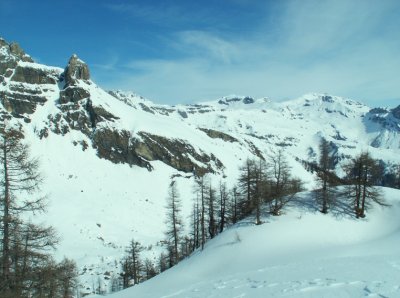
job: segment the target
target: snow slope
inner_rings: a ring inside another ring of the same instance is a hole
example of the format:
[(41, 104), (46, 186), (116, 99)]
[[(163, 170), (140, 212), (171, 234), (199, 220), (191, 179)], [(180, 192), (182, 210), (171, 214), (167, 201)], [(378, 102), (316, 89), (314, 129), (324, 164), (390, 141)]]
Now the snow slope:
[[(323, 215), (298, 203), (288, 209), (284, 216), (264, 218), (268, 222), (258, 227), (244, 222), (229, 229), (208, 243), (203, 251), (199, 251), (173, 268), (146, 282), (110, 296), (114, 298), (153, 297), (292, 297), (400, 297), (400, 252), (398, 248), (400, 243), (400, 191), (391, 189), (382, 189), (387, 200), (393, 206), (389, 207), (374, 206), (365, 219), (357, 220), (350, 216), (336, 217), (332, 215)], [(310, 193), (303, 193), (298, 201), (307, 201)]]

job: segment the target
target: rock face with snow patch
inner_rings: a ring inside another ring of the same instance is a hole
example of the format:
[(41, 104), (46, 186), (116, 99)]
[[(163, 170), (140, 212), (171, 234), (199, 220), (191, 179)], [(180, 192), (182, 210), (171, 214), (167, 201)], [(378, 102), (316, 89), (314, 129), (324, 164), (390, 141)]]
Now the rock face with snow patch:
[(14, 43), (9, 44), (4, 40), (0, 38), (0, 82), (2, 86), (0, 89), (1, 102), (4, 108), (13, 115), (18, 117), (22, 117), (29, 121), (29, 114), (33, 114), (38, 105), (43, 105), (47, 100), (45, 93), (54, 87), (60, 74), (59, 70), (55, 68), (41, 67), (32, 60), (32, 58), (23, 51), (18, 44)]
[(16, 82), (32, 84), (56, 84), (56, 80), (53, 76), (49, 76), (48, 74), (49, 73), (44, 70), (40, 69), (36, 69), (28, 66), (22, 66), (18, 65), (15, 69), (13, 76), (11, 78), (12, 81)]
[[(66, 135), (73, 131), (79, 131), (88, 139), (100, 158), (104, 158), (115, 163), (123, 163), (140, 166), (152, 170), (150, 162), (158, 160), (180, 171), (188, 173), (194, 172), (200, 175), (223, 168), (222, 164), (215, 156), (196, 150), (184, 140), (169, 138), (143, 132), (134, 135), (128, 130), (120, 129), (113, 124), (120, 118), (109, 111), (103, 106), (96, 104), (91, 98), (91, 86), (89, 66), (75, 55), (71, 56), (64, 71), (34, 63), (17, 44), (9, 44), (1, 40), (0, 72), (4, 88), (0, 91), (1, 101), (4, 109), (13, 116), (25, 118), (26, 122), (30, 121), (29, 115), (34, 113), (38, 104), (43, 105), (49, 99), (46, 93), (50, 88), (53, 97), (59, 92), (58, 100), (54, 101), (57, 109), (48, 115), (46, 121), (47, 125), (39, 130), (38, 137), (45, 138), (52, 132), (61, 135)], [(170, 110), (159, 107), (154, 110), (167, 116)], [(88, 142), (81, 140), (82, 148), (87, 149)], [(61, 90), (58, 85), (63, 86)], [(47, 87), (53, 84), (52, 88)]]

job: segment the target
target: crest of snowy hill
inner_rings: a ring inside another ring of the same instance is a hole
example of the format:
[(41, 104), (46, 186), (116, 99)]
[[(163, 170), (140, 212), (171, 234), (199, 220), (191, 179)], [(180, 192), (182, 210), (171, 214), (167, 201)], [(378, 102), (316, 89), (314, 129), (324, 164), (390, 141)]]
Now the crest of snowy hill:
[(195, 175), (211, 174), (216, 184), (223, 179), (231, 186), (237, 179), (238, 169), (247, 158), (266, 159), (273, 153), (283, 148), (295, 175), (306, 182), (306, 186), (313, 187), (314, 176), (303, 167), (301, 161), (316, 162), (319, 140), (323, 137), (330, 141), (336, 157), (337, 168), (362, 150), (369, 150), (370, 154), (386, 163), (400, 163), (399, 109), (373, 109), (349, 99), (323, 94), (308, 94), (298, 99), (285, 102), (275, 102), (267, 98), (255, 99), (249, 96), (231, 96), (204, 103), (170, 106), (156, 104), (136, 94), (117, 91), (105, 91), (91, 80), (89, 66), (76, 55), (72, 55), (65, 68), (52, 67), (36, 63), (16, 44), (0, 39), (0, 118), (21, 129), (35, 156), (40, 158), (45, 179), (43, 190), (49, 194), (49, 213), (40, 218), (55, 226), (63, 238), (58, 252), (60, 256), (66, 255), (77, 260), (89, 288), (97, 277), (105, 278), (119, 270), (116, 262), (123, 252), (128, 242), (132, 237), (157, 251), (164, 233), (165, 201), (171, 176), (177, 181), (183, 202), (184, 217), (189, 214), (193, 197), (192, 192)]
[(312, 198), (308, 192), (300, 194), (298, 202), (293, 202), (283, 217), (264, 217), (265, 224), (257, 226), (243, 222), (230, 228), (207, 243), (203, 251), (198, 251), (174, 267), (143, 283), (110, 296), (111, 298), (149, 297), (250, 297), (254, 298), (273, 297), (317, 298), (322, 297), (400, 297), (400, 254), (398, 247), (400, 240), (400, 223), (397, 217), (400, 211), (399, 190), (389, 189), (381, 189), (390, 204), (391, 208), (374, 205), (371, 211), (369, 219), (358, 221), (348, 216), (336, 217), (332, 214), (324, 215), (319, 212), (303, 204)]

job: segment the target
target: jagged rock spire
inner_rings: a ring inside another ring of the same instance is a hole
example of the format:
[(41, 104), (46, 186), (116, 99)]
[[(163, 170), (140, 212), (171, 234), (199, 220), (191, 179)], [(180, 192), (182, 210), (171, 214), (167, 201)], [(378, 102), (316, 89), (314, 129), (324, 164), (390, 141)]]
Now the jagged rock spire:
[(67, 67), (65, 69), (64, 73), (65, 83), (65, 87), (69, 86), (74, 85), (76, 80), (83, 80), (87, 81), (90, 80), (90, 72), (88, 67), (87, 64), (80, 59), (78, 57), (76, 54), (73, 54), (69, 60)]
[(64, 89), (60, 91), (60, 103), (62, 104), (72, 102), (77, 102), (85, 98), (91, 97), (89, 91), (83, 88), (77, 84), (77, 81), (80, 80), (87, 82), (90, 80), (90, 74), (89, 69), (86, 63), (79, 59), (77, 55), (73, 54), (69, 60), (68, 64), (64, 71), (63, 77), (65, 82)]

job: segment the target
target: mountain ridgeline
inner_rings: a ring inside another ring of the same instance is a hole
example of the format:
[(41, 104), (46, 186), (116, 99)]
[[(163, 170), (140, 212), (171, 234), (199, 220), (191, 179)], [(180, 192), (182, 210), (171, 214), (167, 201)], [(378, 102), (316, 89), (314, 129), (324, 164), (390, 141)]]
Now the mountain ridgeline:
[[(227, 97), (214, 102), (182, 106), (169, 106), (157, 105), (134, 94), (117, 91), (105, 92), (91, 81), (89, 67), (74, 54), (69, 60), (65, 69), (37, 64), (15, 43), (9, 44), (0, 38), (0, 84), (1, 118), (12, 119), (29, 125), (35, 119), (35, 131), (38, 138), (46, 138), (51, 134), (66, 135), (74, 131), (81, 133), (81, 138), (72, 143), (84, 150), (89, 146), (95, 148), (98, 156), (116, 163), (123, 163), (153, 169), (151, 161), (160, 161), (182, 172), (201, 174), (208, 172), (224, 172), (225, 164), (211, 151), (202, 145), (180, 135), (166, 135), (162, 130), (169, 130), (169, 122), (175, 126), (178, 122), (182, 122), (180, 129), (199, 136), (203, 143), (215, 139), (239, 147), (243, 147), (246, 153), (261, 158), (265, 158), (266, 147), (299, 147), (305, 138), (301, 137), (307, 125), (297, 125), (314, 121), (316, 125), (307, 134), (317, 136), (326, 132), (320, 126), (330, 126), (331, 135), (323, 135), (335, 143), (338, 151), (339, 160), (348, 157), (347, 149), (357, 149), (359, 145), (385, 149), (398, 149), (400, 146), (398, 133), (400, 129), (400, 106), (393, 109), (376, 108), (370, 109), (363, 105), (350, 100), (327, 95), (309, 94), (298, 100), (284, 103), (273, 103), (266, 99), (256, 100), (250, 97)], [(346, 135), (347, 131), (338, 126), (352, 128), (355, 121), (369, 137), (361, 139)], [(141, 130), (129, 128), (131, 120), (125, 121), (126, 116), (133, 118), (143, 113), (150, 123), (141, 123)], [(167, 125), (156, 128), (146, 129), (147, 125), (155, 124), (160, 117)], [(286, 123), (280, 132), (273, 118), (278, 118)], [(304, 157), (304, 152), (295, 150), (297, 157), (302, 159), (312, 158), (312, 154)], [(118, 112), (122, 102), (125, 106), (123, 116)], [(263, 130), (258, 128), (272, 126)], [(256, 122), (252, 114), (257, 115)]]

